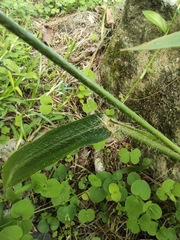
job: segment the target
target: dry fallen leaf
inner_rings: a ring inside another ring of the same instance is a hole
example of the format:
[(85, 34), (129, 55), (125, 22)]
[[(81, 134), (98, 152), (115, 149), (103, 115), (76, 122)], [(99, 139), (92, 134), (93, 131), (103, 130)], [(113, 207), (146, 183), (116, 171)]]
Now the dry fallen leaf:
[(115, 23), (111, 13), (110, 9), (107, 9), (106, 12), (106, 20), (108, 25), (114, 25)]
[(106, 14), (106, 21), (108, 25), (111, 25), (112, 29), (114, 25), (115, 23), (115, 22), (112, 16), (110, 9), (106, 8), (108, 7), (103, 6), (102, 7), (104, 10)]
[(42, 36), (43, 40), (47, 45), (51, 45), (52, 44), (53, 36), (54, 38), (54, 33), (53, 29), (48, 26), (43, 26), (42, 29)]

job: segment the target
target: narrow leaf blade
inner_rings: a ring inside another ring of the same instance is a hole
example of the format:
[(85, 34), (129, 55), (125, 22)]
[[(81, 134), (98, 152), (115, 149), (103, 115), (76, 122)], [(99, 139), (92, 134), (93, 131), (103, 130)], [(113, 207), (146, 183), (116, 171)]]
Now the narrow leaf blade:
[(130, 50), (134, 51), (141, 50), (151, 50), (167, 48), (178, 47), (180, 47), (180, 31), (167, 35), (163, 36), (164, 37), (157, 38), (153, 40), (142, 44), (137, 46), (128, 48), (127, 49), (123, 49), (120, 51)]

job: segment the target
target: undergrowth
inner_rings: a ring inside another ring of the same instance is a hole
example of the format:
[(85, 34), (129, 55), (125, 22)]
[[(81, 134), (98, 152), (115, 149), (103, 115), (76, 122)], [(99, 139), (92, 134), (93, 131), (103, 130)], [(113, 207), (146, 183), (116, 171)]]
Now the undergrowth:
[[(77, 165), (75, 161), (78, 151), (67, 155), (64, 160), (32, 175), (29, 179), (18, 184), (12, 189), (8, 189), (5, 195), (1, 191), (0, 200), (0, 239), (6, 240), (10, 239), (19, 240), (28, 240), (37, 239), (35, 233), (39, 232), (45, 236), (49, 234), (55, 239), (84, 239), (89, 240), (112, 239), (129, 239), (152, 238), (160, 240), (171, 240), (180, 238), (179, 226), (180, 222), (180, 183), (168, 179), (161, 183), (154, 180), (149, 176), (139, 171), (141, 166), (148, 168), (150, 164), (150, 159), (141, 159), (141, 152), (138, 148), (130, 150), (120, 147), (117, 151), (117, 167), (107, 167), (105, 172), (103, 161), (107, 166), (111, 163), (105, 158), (101, 163), (103, 171), (95, 172), (93, 167), (89, 168)], [(87, 115), (98, 111), (98, 102), (94, 99), (93, 92), (83, 85), (74, 86), (71, 82), (71, 78), (49, 62), (44, 66), (42, 56), (36, 52), (28, 45), (0, 26), (0, 119), (1, 134), (0, 139), (1, 146), (9, 143), (13, 138), (15, 142), (13, 149), (18, 149), (22, 141), (28, 142), (39, 136), (39, 133), (79, 118), (83, 115)], [(76, 9), (84, 10), (94, 8), (100, 1), (62, 1), (46, 0), (43, 7), (41, 2), (21, 1), (10, 1), (3, 1), (1, 5), (5, 12), (16, 17), (17, 21), (21, 21), (26, 15), (46, 17), (47, 19), (53, 15), (60, 12), (63, 14)], [(96, 153), (104, 149), (107, 155), (112, 152), (112, 148), (107, 148), (105, 141), (95, 145), (92, 149), (83, 150), (88, 154), (81, 156), (85, 162), (85, 156), (90, 157), (88, 150)], [(96, 77), (90, 69), (84, 68), (84, 73), (94, 81)], [(115, 116), (115, 109), (106, 108), (102, 110), (109, 116)], [(6, 159), (1, 147), (2, 160), (1, 170)], [(20, 22), (30, 28), (30, 19), (29, 22)], [(128, 171), (127, 166), (133, 167)]]
[[(105, 239), (135, 239), (135, 235), (142, 236), (142, 231), (151, 236), (156, 236), (156, 239), (177, 239), (179, 235), (179, 220), (180, 203), (178, 198), (180, 197), (180, 183), (174, 181), (170, 179), (164, 181), (162, 184), (151, 179), (146, 176), (133, 171), (127, 174), (124, 168), (110, 172), (104, 171), (94, 173), (90, 172), (85, 168), (81, 168), (77, 171), (69, 170), (69, 157), (62, 163), (54, 164), (42, 171), (32, 175), (29, 180), (14, 186), (14, 190), (10, 189), (6, 192), (6, 196), (1, 195), (1, 230), (0, 235), (2, 239), (7, 239), (9, 232), (13, 233), (14, 239), (36, 239), (30, 237), (29, 233), (34, 226), (40, 233), (45, 234), (50, 233), (54, 239)], [(121, 161), (126, 164), (135, 165), (139, 163), (141, 152), (137, 149), (129, 151), (125, 148), (121, 148), (118, 153)], [(12, 204), (7, 214), (3, 216), (3, 209), (8, 204)], [(144, 167), (149, 165), (150, 159), (144, 158), (141, 163)], [(114, 231), (111, 226), (116, 219), (115, 228)], [(91, 225), (91, 231), (87, 230), (90, 223)]]

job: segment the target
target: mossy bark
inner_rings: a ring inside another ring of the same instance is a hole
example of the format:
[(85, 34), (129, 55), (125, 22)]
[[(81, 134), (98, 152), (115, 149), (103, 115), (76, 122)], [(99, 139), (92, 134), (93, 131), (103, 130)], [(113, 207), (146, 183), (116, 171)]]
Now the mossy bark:
[[(141, 43), (149, 41), (158, 37), (163, 36), (163, 32), (156, 26), (146, 19), (142, 13), (143, 10), (151, 10), (159, 12), (169, 25), (176, 9), (168, 6), (166, 7), (162, 5), (162, 1), (154, 0), (155, 1), (143, 0), (138, 1), (134, 0), (127, 0), (122, 18), (120, 19), (113, 37), (101, 62), (100, 69), (101, 80), (103, 86), (117, 97), (121, 94), (125, 96), (136, 81), (140, 77), (154, 53), (154, 51), (122, 52), (120, 50), (127, 47), (141, 44)], [(180, 108), (180, 53), (180, 49), (165, 49), (159, 51), (152, 64), (151, 67), (137, 86), (132, 92), (125, 103), (129, 107), (144, 118), (151, 124), (180, 146), (180, 120), (179, 116)], [(178, 15), (169, 33), (179, 31), (180, 19), (179, 15)], [(128, 121), (125, 115), (121, 113), (120, 120)]]

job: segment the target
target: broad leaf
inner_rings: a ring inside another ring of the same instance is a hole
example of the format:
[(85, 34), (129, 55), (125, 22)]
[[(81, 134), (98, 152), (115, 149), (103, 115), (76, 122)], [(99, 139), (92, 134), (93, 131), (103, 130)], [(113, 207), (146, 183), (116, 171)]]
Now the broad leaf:
[(72, 220), (73, 220), (76, 213), (76, 209), (75, 205), (71, 204), (70, 205), (62, 207), (59, 208), (57, 212), (57, 216), (59, 220), (60, 221), (65, 224), (68, 223), (72, 222)]
[(29, 219), (34, 213), (34, 207), (31, 202), (27, 199), (22, 199), (24, 200), (21, 200), (15, 203), (12, 207), (10, 213), (11, 211), (11, 216), (14, 218), (20, 218), (20, 217), (24, 219)]
[(130, 197), (129, 195), (126, 199), (125, 204), (125, 209), (127, 212), (129, 218), (136, 217), (134, 218), (138, 218), (140, 215), (141, 214), (143, 213), (143, 208), (144, 202), (140, 199), (132, 195)]
[(140, 175), (139, 174), (135, 172), (132, 172), (128, 174), (127, 178), (127, 182), (130, 186), (131, 185), (137, 180), (141, 179)]
[(134, 195), (139, 196), (142, 200), (146, 200), (150, 198), (151, 190), (148, 184), (145, 180), (137, 180), (132, 184), (131, 189), (131, 191)]
[(10, 226), (3, 229), (0, 233), (0, 239), (5, 240), (19, 240), (21, 238), (22, 234), (22, 230), (19, 226), (15, 225), (14, 226)]
[(92, 202), (93, 201), (94, 203), (98, 203), (104, 200), (107, 194), (106, 193), (102, 188), (91, 186), (89, 189), (89, 196)]
[(147, 19), (156, 25), (157, 25), (165, 34), (167, 30), (168, 28), (168, 27), (166, 22), (159, 13), (149, 10), (145, 11), (143, 11), (143, 13)]
[(139, 149), (138, 148), (134, 148), (136, 149), (132, 150), (130, 154), (131, 160), (132, 163), (135, 164), (139, 163), (139, 160), (141, 159), (139, 159), (141, 155), (141, 153)]
[(157, 219), (161, 218), (162, 214), (162, 211), (160, 207), (156, 203), (152, 203), (148, 208), (146, 211), (147, 216), (149, 216), (151, 218), (156, 220)]
[(84, 223), (93, 221), (95, 217), (95, 213), (93, 209), (86, 209), (88, 210), (82, 209), (78, 214), (78, 218), (80, 222)]
[(92, 115), (82, 119), (56, 128), (48, 132), (38, 139), (33, 142), (26, 145), (21, 148), (9, 157), (4, 166), (3, 171), (3, 180), (4, 188), (6, 188), (14, 185), (38, 171), (56, 162), (78, 148), (96, 143), (106, 139), (111, 135), (110, 131), (106, 127), (103, 122), (104, 116), (103, 114), (98, 114)]
[(126, 224), (128, 229), (130, 229), (132, 233), (136, 234), (141, 231), (140, 230), (138, 223), (138, 221), (135, 217), (131, 217), (133, 218), (128, 219)]

